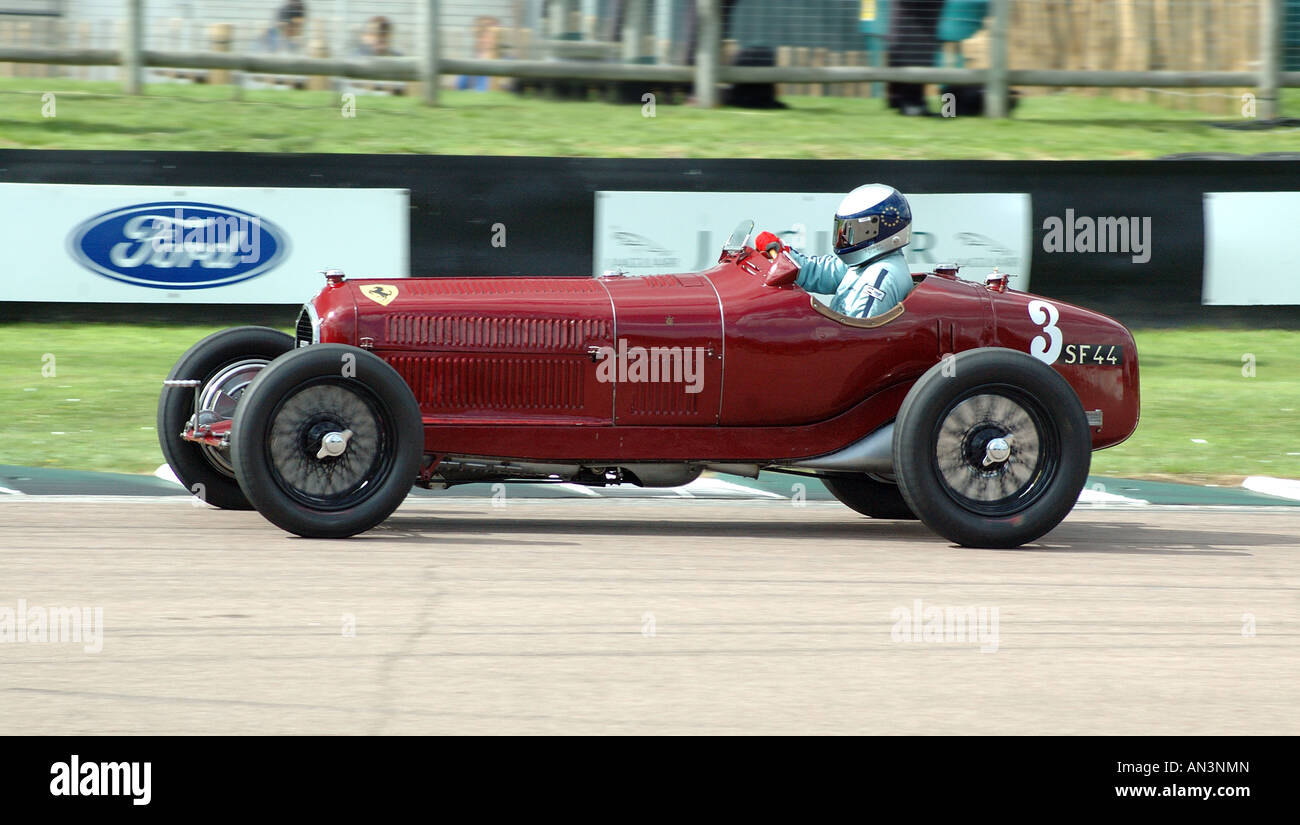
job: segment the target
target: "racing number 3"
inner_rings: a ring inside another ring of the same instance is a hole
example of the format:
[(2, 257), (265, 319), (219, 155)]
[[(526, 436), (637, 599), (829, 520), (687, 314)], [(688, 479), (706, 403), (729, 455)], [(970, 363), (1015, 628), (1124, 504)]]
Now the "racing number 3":
[(1030, 320), (1041, 326), (1044, 334), (1035, 336), (1030, 343), (1029, 351), (1031, 355), (1049, 365), (1053, 364), (1060, 356), (1063, 344), (1063, 334), (1056, 324), (1059, 319), (1059, 310), (1053, 303), (1040, 300), (1032, 300), (1027, 307)]

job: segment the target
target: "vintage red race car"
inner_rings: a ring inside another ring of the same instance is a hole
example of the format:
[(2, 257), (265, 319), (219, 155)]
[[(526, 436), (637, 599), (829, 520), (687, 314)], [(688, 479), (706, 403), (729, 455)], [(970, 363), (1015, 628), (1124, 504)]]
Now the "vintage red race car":
[(1035, 540), (1056, 526), (1075, 504), (1088, 474), (1091, 451), (1119, 444), (1135, 430), (1139, 413), (1138, 363), (1133, 338), (1123, 325), (1095, 312), (1007, 288), (1005, 276), (978, 283), (958, 279), (955, 266), (913, 276), (917, 285), (900, 305), (869, 320), (841, 316), (793, 283), (788, 258), (747, 246), (753, 222), (742, 222), (711, 269), (696, 274), (578, 277), (350, 279), (335, 271), (298, 317), (296, 339), (268, 328), (242, 327), (215, 333), (192, 347), (171, 370), (159, 401), (158, 430), (165, 457), (183, 484), (216, 507), (255, 508), (280, 528), (309, 537), (348, 537), (377, 526), (393, 512), (414, 484), (441, 487), (474, 482), (567, 482), (588, 485), (677, 486), (709, 470), (752, 476), (764, 471), (816, 476), (846, 505), (873, 518), (917, 519), (962, 546), (1011, 547)]

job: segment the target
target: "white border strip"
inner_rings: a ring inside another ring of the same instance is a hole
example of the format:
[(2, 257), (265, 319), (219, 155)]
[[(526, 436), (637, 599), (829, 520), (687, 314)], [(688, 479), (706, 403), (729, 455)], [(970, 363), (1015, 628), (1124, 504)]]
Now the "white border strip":
[(1300, 480), (1288, 479), (1260, 476), (1249, 476), (1242, 483), (1242, 487), (1257, 493), (1295, 500), (1300, 500)]

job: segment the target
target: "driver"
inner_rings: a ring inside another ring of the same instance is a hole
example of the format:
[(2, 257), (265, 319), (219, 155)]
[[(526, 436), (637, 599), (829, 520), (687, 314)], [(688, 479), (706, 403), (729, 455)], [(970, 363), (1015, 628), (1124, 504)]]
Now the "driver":
[(771, 232), (764, 231), (755, 239), (756, 248), (766, 253), (775, 242), (778, 252), (785, 251), (800, 268), (796, 283), (808, 292), (833, 295), (829, 308), (844, 315), (863, 318), (884, 313), (902, 301), (914, 286), (908, 263), (901, 249), (910, 242), (911, 212), (905, 197), (892, 187), (881, 184), (868, 184), (852, 190), (841, 202), (834, 216), (834, 254), (810, 257), (785, 245)]

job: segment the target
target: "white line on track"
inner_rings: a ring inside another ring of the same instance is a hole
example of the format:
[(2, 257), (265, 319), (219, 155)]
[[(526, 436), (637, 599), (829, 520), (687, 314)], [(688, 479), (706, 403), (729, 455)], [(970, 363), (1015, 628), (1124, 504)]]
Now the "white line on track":
[(194, 500), (191, 496), (180, 495), (160, 496), (73, 495), (31, 495), (22, 494), (12, 497), (0, 497), (0, 502), (10, 502), (22, 504), (55, 504), (100, 503), (122, 504), (127, 503), (167, 503), (171, 502), (188, 503)]
[(694, 495), (708, 496), (743, 497), (785, 499), (789, 497), (774, 492), (727, 481), (716, 477), (702, 477), (688, 484), (686, 488)]
[(1137, 506), (1146, 506), (1150, 504), (1147, 500), (1132, 498), (1110, 493), (1094, 488), (1085, 487), (1081, 492), (1078, 500), (1078, 504)]
[(156, 468), (152, 475), (162, 480), (174, 483), (180, 486), (185, 487), (168, 464), (165, 463)]
[[(47, 505), (94, 503), (123, 505), (144, 504), (165, 504), (194, 506), (195, 499), (191, 496), (35, 495), (0, 496), (0, 506)], [(603, 502), (589, 506), (619, 506), (627, 504), (648, 507), (691, 507), (706, 508), (721, 505), (744, 507), (771, 507), (775, 500), (769, 498), (731, 499), (680, 498), (663, 496), (639, 498), (598, 496)], [(1144, 512), (1245, 511), (1261, 514), (1297, 514), (1297, 507), (1282, 505), (1191, 505), (1147, 504), (1137, 508), (1127, 505), (1103, 504), (1080, 502), (1075, 508), (1081, 510), (1128, 510), (1139, 509)], [(412, 497), (405, 499), (403, 509), (434, 510), (450, 506), (467, 507), (488, 506), (488, 498), (480, 496)], [(574, 500), (537, 498), (533, 499), (516, 499), (512, 506), (520, 506), (544, 508), (549, 505)], [(823, 508), (845, 508), (838, 501), (807, 501), (801, 506)], [(206, 509), (218, 509), (205, 504)]]
[(1258, 493), (1296, 500), (1300, 500), (1300, 480), (1277, 478), (1262, 476), (1252, 476), (1246, 478), (1241, 485), (1245, 488)]
[(587, 496), (601, 497), (601, 494), (590, 487), (584, 485), (571, 483), (560, 483), (558, 487)]

